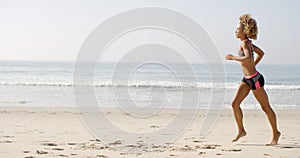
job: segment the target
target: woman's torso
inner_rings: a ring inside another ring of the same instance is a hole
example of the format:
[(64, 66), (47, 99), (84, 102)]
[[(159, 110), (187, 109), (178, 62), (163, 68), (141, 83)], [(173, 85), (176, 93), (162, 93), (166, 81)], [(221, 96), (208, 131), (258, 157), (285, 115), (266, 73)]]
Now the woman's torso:
[[(245, 47), (247, 47), (250, 51), (251, 54), (249, 55), (251, 56), (249, 60), (242, 61), (241, 64), (242, 69), (244, 76), (250, 76), (255, 73), (257, 72), (255, 65), (254, 58), (254, 49), (251, 41), (250, 40), (246, 40), (241, 42), (247, 42), (245, 43)], [(242, 47), (240, 47), (239, 53), (238, 51), (239, 56), (245, 56), (244, 52)]]

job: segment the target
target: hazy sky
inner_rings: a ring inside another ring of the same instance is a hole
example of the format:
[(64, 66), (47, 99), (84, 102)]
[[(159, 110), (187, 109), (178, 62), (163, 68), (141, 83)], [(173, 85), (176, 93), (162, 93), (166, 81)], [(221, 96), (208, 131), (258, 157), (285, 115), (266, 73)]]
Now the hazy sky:
[(300, 47), (300, 23), (299, 19), (300, 11), (300, 1), (296, 0), (266, 0), (262, 1), (240, 0), (209, 0), (205, 1), (197, 0), (109, 0), (28, 0), (0, 0), (0, 60), (62, 60), (75, 61), (78, 52), (81, 45), (90, 32), (100, 23), (114, 15), (123, 11), (135, 8), (151, 6), (163, 7), (175, 10), (189, 16), (203, 26), (207, 31), (217, 47), (222, 57), (229, 52), (235, 53), (239, 46), (239, 41), (235, 38), (234, 33), (238, 20), (239, 16), (244, 13), (250, 13), (257, 20), (259, 29), (258, 40), (253, 42), (264, 50), (266, 55), (262, 63), (269, 64), (299, 64), (300, 54), (298, 51)]

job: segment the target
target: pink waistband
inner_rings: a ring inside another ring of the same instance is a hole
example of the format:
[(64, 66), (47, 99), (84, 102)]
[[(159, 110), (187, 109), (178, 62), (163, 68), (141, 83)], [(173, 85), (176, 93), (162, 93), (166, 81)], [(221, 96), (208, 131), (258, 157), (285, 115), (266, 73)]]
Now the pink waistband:
[(256, 71), (255, 73), (249, 76), (246, 76), (244, 77), (248, 79), (254, 77), (255, 76), (260, 72)]

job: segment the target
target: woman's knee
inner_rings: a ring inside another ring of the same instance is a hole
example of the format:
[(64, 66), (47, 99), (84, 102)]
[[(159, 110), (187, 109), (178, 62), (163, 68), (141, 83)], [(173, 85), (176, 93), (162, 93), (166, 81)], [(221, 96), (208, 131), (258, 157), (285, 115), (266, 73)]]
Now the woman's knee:
[(240, 102), (239, 102), (235, 100), (234, 99), (231, 103), (231, 105), (233, 109), (241, 107), (240, 106)]

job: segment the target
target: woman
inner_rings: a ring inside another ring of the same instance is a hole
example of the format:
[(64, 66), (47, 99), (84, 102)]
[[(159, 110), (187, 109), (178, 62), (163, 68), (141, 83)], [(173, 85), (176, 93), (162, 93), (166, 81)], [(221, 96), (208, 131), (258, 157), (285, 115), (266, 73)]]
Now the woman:
[[(241, 41), (240, 47), (239, 56), (234, 56), (231, 54), (226, 54), (226, 60), (235, 60), (241, 63), (241, 65), (244, 76), (237, 90), (234, 98), (232, 102), (232, 106), (234, 114), (235, 119), (238, 127), (238, 133), (236, 137), (232, 140), (233, 142), (238, 141), (241, 137), (246, 136), (246, 132), (243, 125), (243, 114), (240, 107), (241, 103), (251, 90), (257, 100), (266, 114), (271, 125), (273, 133), (273, 137), (269, 145), (277, 145), (278, 141), (281, 134), (277, 128), (276, 116), (274, 112), (269, 103), (268, 96), (264, 88), (264, 79), (262, 75), (257, 71), (255, 66), (259, 63), (264, 55), (264, 52), (258, 47), (253, 44), (250, 39), (256, 40), (258, 31), (256, 21), (248, 14), (243, 14), (239, 19), (239, 23), (235, 32), (236, 38), (239, 38)], [(258, 55), (254, 60), (254, 56), (253, 51)]]

